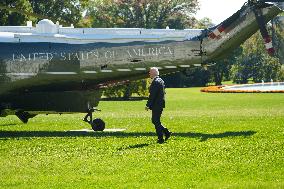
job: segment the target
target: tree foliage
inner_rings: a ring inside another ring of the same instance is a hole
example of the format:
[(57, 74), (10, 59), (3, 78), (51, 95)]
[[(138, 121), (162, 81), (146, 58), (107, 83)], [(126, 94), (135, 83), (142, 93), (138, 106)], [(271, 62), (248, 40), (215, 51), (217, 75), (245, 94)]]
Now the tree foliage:
[(52, 18), (53, 18), (53, 21), (59, 21), (62, 23), (78, 25), (78, 24), (82, 18), (82, 13), (86, 5), (86, 0), (71, 0), (67, 1), (63, 0), (55, 0), (57, 1), (51, 0), (29, 0), (32, 7), (34, 13)]
[(131, 28), (129, 27), (146, 28), (165, 28), (168, 26), (171, 28), (183, 28), (187, 25), (191, 25), (194, 20), (191, 13), (195, 13), (198, 7), (198, 1), (196, 0), (140, 0), (102, 0), (100, 1), (96, 1), (91, 4), (89, 10), (89, 14), (93, 20), (93, 27), (124, 27)]
[(150, 85), (150, 80), (148, 79), (143, 79), (145, 80), (140, 80), (134, 81), (120, 85), (106, 88), (102, 94), (108, 98), (119, 98), (128, 99), (134, 94), (136, 94), (138, 96), (148, 96), (149, 91), (148, 90), (148, 89)]
[(167, 87), (171, 88), (180, 87), (178, 88), (187, 87), (191, 87), (206, 86), (210, 79), (210, 72), (202, 67), (195, 67), (193, 68), (188, 68), (176, 73), (170, 74), (163, 76), (162, 77), (165, 82), (166, 86)]
[(37, 22), (41, 19), (46, 18), (50, 19), (54, 22), (59, 21), (61, 24), (68, 25), (72, 23), (77, 27), (82, 19), (82, 14), (88, 4), (89, 0), (68, 0), (70, 1), (60, 0), (55, 1), (53, 0), (8, 0), (0, 2), (0, 21), (2, 25), (20, 25), (24, 23), (28, 20), (32, 20)]
[[(280, 16), (272, 20), (272, 24), (273, 30), (272, 29), (273, 38), (272, 36), (273, 42), (274, 47), (275, 45), (276, 50), (276, 54), (278, 58), (279, 58), (281, 63), (284, 64), (284, 24), (283, 20), (284, 16), (280, 17)], [(282, 21), (281, 19), (282, 17)]]
[(255, 82), (261, 82), (262, 80), (267, 81), (274, 80), (274, 81), (279, 79), (279, 77), (281, 66), (279, 58), (269, 56), (266, 51), (263, 40), (259, 32), (254, 35), (242, 45), (243, 53), (239, 56), (236, 64), (232, 68), (232, 76), (234, 81), (238, 83), (247, 83), (250, 78)]
[(214, 25), (211, 19), (207, 17), (203, 18), (199, 20), (195, 23), (194, 28), (203, 29), (210, 28), (208, 27), (213, 27)]
[(4, 8), (6, 8), (7, 7), (12, 9), (21, 10), (25, 12), (32, 12), (32, 8), (30, 2), (27, 0), (6, 0), (4, 1), (0, 1), (0, 25), (5, 26), (3, 25), (8, 25), (12, 26), (17, 25), (21, 25), (31, 18), (28, 16), (30, 15), (21, 14), (21, 12), (12, 12)]
[(242, 48), (239, 47), (232, 52), (225, 58), (221, 60), (219, 60), (213, 63), (213, 66), (211, 66), (208, 68), (211, 82), (215, 82), (215, 85), (222, 85), (222, 81), (226, 80), (230, 80), (231, 76), (231, 70), (232, 66), (236, 64), (238, 58), (242, 53)]

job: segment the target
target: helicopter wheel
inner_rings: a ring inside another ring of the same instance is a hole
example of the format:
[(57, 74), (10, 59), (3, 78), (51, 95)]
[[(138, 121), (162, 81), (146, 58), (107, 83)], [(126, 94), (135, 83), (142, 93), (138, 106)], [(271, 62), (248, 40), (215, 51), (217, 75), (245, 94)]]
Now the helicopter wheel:
[(105, 128), (105, 123), (102, 119), (98, 118), (97, 118), (93, 120), (91, 124), (93, 130), (96, 131), (103, 131)]

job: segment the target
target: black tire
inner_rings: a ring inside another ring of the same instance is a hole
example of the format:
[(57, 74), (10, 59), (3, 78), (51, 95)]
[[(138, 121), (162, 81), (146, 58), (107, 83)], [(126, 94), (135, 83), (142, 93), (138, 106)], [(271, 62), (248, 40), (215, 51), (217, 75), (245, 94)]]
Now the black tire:
[(93, 130), (96, 131), (103, 131), (105, 128), (105, 123), (102, 119), (98, 118), (94, 119), (91, 125)]

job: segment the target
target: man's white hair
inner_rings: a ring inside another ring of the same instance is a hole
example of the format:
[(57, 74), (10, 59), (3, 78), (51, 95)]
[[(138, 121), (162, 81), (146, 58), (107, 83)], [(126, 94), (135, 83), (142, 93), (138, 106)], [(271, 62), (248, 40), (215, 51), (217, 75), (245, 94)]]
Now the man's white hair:
[(158, 68), (155, 67), (151, 67), (150, 70), (154, 70), (152, 71), (158, 76), (159, 75), (159, 71)]

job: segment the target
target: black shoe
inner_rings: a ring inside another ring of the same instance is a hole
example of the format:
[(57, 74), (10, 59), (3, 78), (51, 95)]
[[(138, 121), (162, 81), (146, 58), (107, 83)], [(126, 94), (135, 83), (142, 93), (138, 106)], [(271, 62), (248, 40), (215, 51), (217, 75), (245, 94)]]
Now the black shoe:
[(164, 143), (164, 139), (159, 139), (158, 138), (157, 143), (161, 144)]
[(172, 134), (172, 132), (168, 131), (170, 132), (165, 133), (165, 141), (167, 141), (170, 137)]

